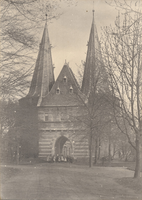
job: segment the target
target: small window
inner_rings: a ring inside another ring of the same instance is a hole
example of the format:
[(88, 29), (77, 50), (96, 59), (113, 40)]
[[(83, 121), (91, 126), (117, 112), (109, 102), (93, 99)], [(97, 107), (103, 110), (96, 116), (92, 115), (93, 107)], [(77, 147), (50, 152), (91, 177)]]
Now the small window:
[(70, 88), (70, 93), (73, 93), (73, 89), (71, 85)]
[(67, 82), (67, 78), (68, 77), (64, 76), (63, 81), (66, 82)]
[(56, 90), (56, 94), (60, 94), (60, 89), (59, 86)]
[(47, 115), (46, 117), (45, 115), (45, 121), (48, 121), (49, 120)]

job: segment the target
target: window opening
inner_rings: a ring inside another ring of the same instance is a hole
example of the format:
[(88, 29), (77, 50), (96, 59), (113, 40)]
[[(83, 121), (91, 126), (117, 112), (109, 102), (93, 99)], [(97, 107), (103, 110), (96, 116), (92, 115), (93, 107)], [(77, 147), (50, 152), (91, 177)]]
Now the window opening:
[(64, 76), (63, 81), (66, 82), (67, 82), (67, 78), (68, 77)]
[(45, 121), (48, 121), (48, 116), (45, 116)]
[(70, 86), (70, 93), (73, 93), (73, 88), (74, 87)]
[(59, 86), (56, 90), (56, 94), (60, 94), (60, 89)]

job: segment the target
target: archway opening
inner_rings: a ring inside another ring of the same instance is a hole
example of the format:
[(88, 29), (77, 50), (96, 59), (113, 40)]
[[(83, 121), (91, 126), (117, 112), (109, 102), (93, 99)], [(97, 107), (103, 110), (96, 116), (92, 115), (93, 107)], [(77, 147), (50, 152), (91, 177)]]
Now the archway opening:
[(67, 156), (72, 156), (73, 150), (72, 145), (69, 139), (64, 136), (62, 136), (58, 138), (55, 144), (55, 156), (60, 155), (62, 155), (66, 157)]

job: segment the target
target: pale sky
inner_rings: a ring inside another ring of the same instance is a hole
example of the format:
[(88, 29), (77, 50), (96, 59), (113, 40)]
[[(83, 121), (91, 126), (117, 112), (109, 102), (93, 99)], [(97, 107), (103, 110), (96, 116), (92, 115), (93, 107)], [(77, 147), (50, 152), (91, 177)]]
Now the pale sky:
[[(81, 60), (85, 61), (86, 58), (87, 46), (86, 47), (88, 41), (92, 22), (92, 18), (93, 2), (94, 1), (95, 19), (99, 37), (100, 37), (101, 29), (102, 26), (107, 26), (114, 23), (115, 18), (118, 11), (113, 7), (112, 7), (105, 3), (105, 0), (83, 0), (78, 0), (78, 3), (68, 7), (63, 3), (62, 6), (63, 13), (58, 20), (53, 20), (48, 26), (50, 41), (53, 47), (52, 50), (52, 55), (53, 63), (55, 66), (55, 79), (58, 76), (66, 60), (69, 64), (70, 67), (76, 75), (77, 71), (77, 65), (81, 65)], [(76, 2), (76, 0), (72, 0), (72, 2)], [(41, 37), (43, 32), (41, 30)]]

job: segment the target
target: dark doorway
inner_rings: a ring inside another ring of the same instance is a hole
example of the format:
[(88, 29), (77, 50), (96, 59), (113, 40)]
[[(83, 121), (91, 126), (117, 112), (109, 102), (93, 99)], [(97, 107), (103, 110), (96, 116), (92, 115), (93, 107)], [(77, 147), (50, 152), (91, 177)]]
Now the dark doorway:
[(56, 157), (58, 153), (58, 155), (71, 156), (73, 152), (72, 151), (72, 145), (69, 139), (64, 136), (62, 136), (58, 138), (55, 144), (55, 155)]

